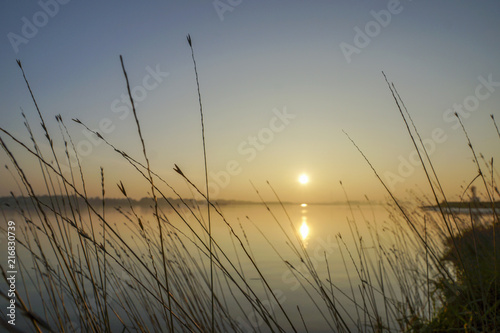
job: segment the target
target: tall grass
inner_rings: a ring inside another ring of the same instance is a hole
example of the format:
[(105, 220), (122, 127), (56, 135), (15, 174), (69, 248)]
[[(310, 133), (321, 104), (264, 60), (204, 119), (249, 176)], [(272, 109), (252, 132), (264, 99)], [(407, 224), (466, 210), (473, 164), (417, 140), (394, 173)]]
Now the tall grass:
[(200, 88), (199, 79), (192, 41), (191, 37), (188, 33), (187, 40), (190, 47), (194, 69), (196, 81), (197, 89), (200, 111), (201, 125), (201, 129), (203, 149), (204, 164), (205, 180), (205, 185), (207, 205), (207, 212), (208, 228), (209, 242), (210, 264), (210, 281), (211, 303), (211, 331), (213, 332), (215, 328), (214, 323), (215, 323), (214, 306), (214, 299), (213, 270), (212, 231), (211, 217), (210, 210), (210, 197), (208, 175), (207, 156), (206, 152), (205, 129), (203, 110), (203, 105), (202, 101)]
[[(36, 138), (27, 119), (23, 117), (30, 144), (1, 127), (0, 144), (11, 162), (7, 168), (16, 182), (18, 195), (12, 193), (11, 205), (22, 218), (18, 230), (18, 248), (24, 253), (19, 268), (24, 288), (18, 287), (16, 294), (18, 307), (33, 332), (161, 332), (165, 331), (196, 332), (269, 332), (309, 331), (312, 324), (303, 314), (304, 306), (312, 304), (322, 320), (324, 328), (339, 332), (497, 331), (499, 318), (498, 221), (495, 198), (498, 193), (493, 164), (479, 159), (463, 124), (465, 143), (469, 146), (477, 167), (476, 182), (481, 182), (491, 214), (480, 214), (471, 202), (468, 215), (457, 214), (447, 198), (429, 154), (411, 117), (394, 85), (386, 78), (388, 87), (424, 169), (432, 195), (431, 199), (416, 194), (411, 205), (405, 204), (392, 193), (354, 140), (348, 137), (366, 160), (390, 198), (387, 207), (391, 219), (380, 222), (363, 214), (361, 220), (355, 218), (353, 206), (345, 194), (352, 213), (347, 219), (350, 233), (336, 236), (349, 284), (348, 288), (340, 286), (334, 275), (341, 267), (332, 267), (325, 252), (323, 266), (319, 268), (299, 236), (297, 228), (275, 189), (267, 184), (279, 205), (270, 205), (254, 190), (289, 246), (286, 256), (249, 217), (245, 227), (254, 226), (273, 250), (276, 257), (298, 282), (307, 298), (303, 304), (285, 305), (268, 274), (260, 265), (242, 224), (239, 231), (209, 196), (207, 158), (200, 88), (192, 41), (188, 36), (195, 73), (199, 100), (204, 158), (205, 192), (176, 165), (174, 169), (207, 204), (207, 212), (202, 211), (199, 202), (183, 198), (150, 164), (140, 122), (141, 110), (136, 110), (123, 58), (120, 60), (142, 149), (142, 162), (78, 120), (73, 121), (96, 135), (109, 150), (125, 161), (150, 188), (149, 203), (151, 216), (144, 217), (121, 180), (117, 185), (127, 205), (114, 208), (124, 221), (117, 224), (108, 217), (110, 209), (106, 195), (108, 170), (100, 169), (101, 195), (97, 201), (88, 195), (86, 177), (72, 137), (61, 115), (56, 116), (59, 133), (50, 132), (20, 61), (19, 65), (39, 118), (44, 137)], [(211, 231), (215, 221), (225, 227), (232, 247), (222, 245), (222, 236)], [(38, 165), (38, 170), (23, 167), (20, 154), (25, 154)], [(43, 196), (33, 188), (33, 177), (41, 177), (44, 184)], [(437, 207), (437, 214), (418, 208), (430, 205)], [(2, 316), (1, 323), (6, 329), (14, 330)], [(68, 174), (63, 172), (62, 162), (70, 165)], [(260, 284), (251, 283), (250, 276), (258, 276)], [(8, 207), (2, 207), (3, 217), (7, 221)], [(3, 279), (7, 278), (2, 266)]]

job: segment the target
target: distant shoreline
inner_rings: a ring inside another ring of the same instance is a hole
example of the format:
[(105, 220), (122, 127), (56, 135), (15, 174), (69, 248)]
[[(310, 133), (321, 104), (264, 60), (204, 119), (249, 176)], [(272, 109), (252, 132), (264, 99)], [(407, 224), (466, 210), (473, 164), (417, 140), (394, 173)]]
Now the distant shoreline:
[[(153, 205), (153, 202), (151, 198), (142, 198), (138, 200), (134, 199), (118, 198), (105, 198), (105, 206), (129, 206), (130, 203), (134, 206), (148, 207)], [(3, 207), (16, 208), (18, 204), (31, 203), (31, 197), (10, 197), (0, 197), (0, 206)], [(232, 205), (262, 205), (262, 202), (241, 200), (215, 199), (216, 200), (211, 200), (214, 205), (221, 205), (225, 206)], [(344, 201), (340, 202), (319, 202), (307, 203), (307, 205), (344, 205), (348, 204), (355, 205), (381, 205), (380, 202), (353, 201), (347, 202)], [(55, 203), (68, 203), (68, 196), (54, 196), (42, 195), (36, 197), (42, 202), (46, 204)], [(175, 206), (183, 204), (183, 201), (191, 205), (201, 205), (206, 204), (205, 200), (186, 199), (172, 198), (168, 198), (169, 202)], [(102, 205), (102, 198), (96, 197), (91, 197), (86, 200), (92, 205)], [(85, 200), (79, 197), (70, 197), (73, 203), (76, 199), (79, 204), (85, 204)], [(161, 206), (170, 206), (163, 198), (159, 198), (157, 203)], [(281, 203), (287, 205), (300, 205), (304, 202), (297, 202), (285, 201)], [(266, 201), (265, 203), (270, 205), (281, 204), (280, 202), (276, 201)]]
[[(492, 214), (492, 207), (496, 213), (500, 213), (500, 201), (493, 202), (493, 207), (491, 202), (455, 202), (441, 203), (441, 207), (446, 208), (445, 213), (448, 207), (452, 213), (467, 213), (471, 212), (483, 214)], [(440, 206), (436, 205), (431, 205), (429, 206), (424, 206), (420, 207), (424, 210), (438, 211)]]

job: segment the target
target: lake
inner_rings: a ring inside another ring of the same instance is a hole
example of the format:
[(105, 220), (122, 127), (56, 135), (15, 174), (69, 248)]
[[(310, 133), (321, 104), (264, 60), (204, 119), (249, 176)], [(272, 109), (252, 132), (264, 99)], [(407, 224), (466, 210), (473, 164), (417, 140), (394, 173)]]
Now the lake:
[[(380, 205), (328, 205), (270, 204), (268, 210), (264, 204), (246, 204), (242, 205), (223, 205), (218, 208), (224, 219), (212, 208), (211, 215), (214, 255), (214, 284), (217, 324), (221, 330), (260, 331), (267, 332), (274, 321), (287, 331), (292, 331), (292, 324), (297, 331), (328, 332), (338, 329), (336, 316), (341, 315), (347, 327), (354, 331), (360, 326), (371, 321), (359, 310), (377, 308), (381, 316), (386, 316), (384, 304), (388, 300), (380, 295), (368, 295), (365, 289), (367, 283), (375, 285), (395, 283), (393, 296), (399, 296), (396, 280), (379, 281), (368, 273), (370, 269), (390, 269), (394, 263), (386, 267), (375, 244), (384, 243), (390, 249), (392, 242), (400, 242), (395, 229), (407, 230), (403, 220), (395, 227), (391, 220), (395, 219), (388, 207)], [(101, 293), (104, 279), (108, 296), (107, 303), (123, 319), (123, 324), (110, 311), (112, 331), (121, 331), (126, 327), (131, 330), (130, 320), (152, 330), (161, 326), (163, 311), (155, 302), (163, 297), (166, 304), (168, 296), (143, 291), (160, 289), (152, 275), (164, 277), (159, 231), (153, 208), (133, 206), (118, 209), (107, 207), (102, 215), (102, 208), (94, 207), (108, 222), (104, 241), (102, 225), (96, 215), (83, 209), (73, 218), (74, 211), (66, 210), (57, 216), (59, 223), (51, 222), (57, 239), (64, 249), (63, 254), (53, 254), (59, 250), (38, 230), (38, 247), (32, 234), (26, 231), (25, 217), (35, 221), (31, 226), (42, 226), (34, 210), (26, 211), (24, 217), (10, 210), (4, 211), (5, 221), (14, 220), (17, 226), (19, 270), (17, 285), (18, 292), (37, 314), (54, 326), (57, 321), (66, 322), (77, 331), (86, 325), (80, 311), (71, 306), (60, 304), (63, 299), (68, 305), (78, 292), (68, 291), (67, 282), (58, 283), (56, 277), (64, 278), (62, 272), (73, 270), (76, 281), (69, 280), (69, 285), (78, 285), (88, 306), (104, 308), (104, 303), (96, 295), (91, 281), (100, 286), (97, 290)], [(202, 225), (207, 223), (207, 206), (187, 208), (162, 206), (160, 212), (170, 290), (179, 303), (172, 306), (180, 318), (190, 316), (208, 326), (211, 306), (209, 283), (210, 269), (208, 252), (209, 242)], [(40, 258), (36, 259), (21, 244), (30, 244), (32, 251), (38, 255), (43, 252), (52, 269), (52, 279), (48, 278)], [(60, 216), (73, 220), (87, 233), (82, 238)], [(260, 299), (260, 307), (269, 314), (269, 319), (263, 319), (250, 304)], [(95, 238), (97, 244), (106, 244), (107, 257), (85, 237)], [(27, 328), (27, 322), (18, 315), (18, 328)], [(326, 294), (339, 310), (336, 314), (322, 293)], [(55, 222), (56, 216), (48, 210), (47, 219)], [(43, 301), (37, 296), (38, 290), (43, 290)], [(320, 290), (315, 281), (320, 281), (325, 289)], [(92, 261), (86, 264), (85, 250)], [(34, 274), (38, 269), (45, 272), (42, 276)], [(225, 318), (229, 314), (234, 320), (232, 324)], [(184, 326), (178, 321), (174, 319), (179, 330)], [(104, 261), (107, 268), (103, 277)]]

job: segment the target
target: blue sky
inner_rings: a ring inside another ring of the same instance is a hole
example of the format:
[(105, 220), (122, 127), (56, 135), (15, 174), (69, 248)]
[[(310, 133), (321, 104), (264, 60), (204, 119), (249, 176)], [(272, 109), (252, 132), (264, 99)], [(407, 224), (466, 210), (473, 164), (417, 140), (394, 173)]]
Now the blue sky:
[[(413, 147), (381, 73), (385, 72), (396, 85), (424, 138), (431, 139), (433, 131), (441, 141), (430, 143), (438, 173), (451, 197), (461, 192), (460, 187), (474, 178), (476, 170), (462, 132), (445, 119), (448, 108), (468, 102), (472, 111), (464, 111), (464, 123), (477, 150), (487, 158), (497, 156), (499, 140), (489, 117), (493, 113), (500, 120), (500, 72), (498, 64), (500, 57), (500, 4), (496, 1), (313, 1), (106, 1), (6, 1), (1, 4), (0, 99), (1, 126), (29, 143), (20, 112), (21, 107), (43, 142), (35, 111), (15, 60), (21, 60), (43, 113), (55, 137), (60, 138), (54, 116), (61, 113), (82, 153), (90, 190), (98, 194), (99, 167), (104, 166), (111, 195), (120, 195), (113, 185), (121, 180), (139, 197), (146, 195), (147, 186), (127, 164), (102, 144), (92, 142), (70, 118), (78, 118), (93, 129), (104, 127), (106, 139), (141, 159), (141, 149), (133, 118), (120, 98), (126, 89), (118, 55), (123, 55), (132, 88), (136, 88), (137, 108), (153, 167), (183, 193), (189, 194), (187, 186), (172, 170), (175, 162), (198, 184), (203, 185), (203, 160), (196, 86), (187, 35), (192, 35), (198, 66), (205, 114), (207, 147), (214, 197), (256, 200), (249, 179), (266, 193), (265, 180), (269, 180), (285, 200), (335, 201), (344, 199), (337, 181), (342, 180), (353, 199), (369, 197), (383, 200), (385, 194), (363, 159), (342, 132), (347, 131), (362, 149), (385, 180), (391, 179), (396, 193), (405, 197), (408, 189), (426, 189), (422, 169), (405, 163), (411, 159)], [(30, 159), (10, 141), (6, 140), (43, 193), (43, 187)], [(1, 170), (1, 196), (16, 188), (7, 171)], [(304, 172), (309, 174), (311, 181), (306, 187), (297, 183), (297, 176)], [(356, 47), (357, 51), (346, 58), (341, 45)], [(9, 164), (7, 156), (1, 151), (0, 163)]]

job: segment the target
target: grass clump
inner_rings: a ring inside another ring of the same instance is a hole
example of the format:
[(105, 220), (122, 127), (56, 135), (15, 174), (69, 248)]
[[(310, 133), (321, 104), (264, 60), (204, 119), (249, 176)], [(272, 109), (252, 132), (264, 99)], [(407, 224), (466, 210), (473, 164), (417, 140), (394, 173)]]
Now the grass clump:
[(441, 260), (451, 265), (454, 273), (454, 279), (441, 279), (436, 282), (435, 290), (439, 295), (440, 306), (434, 318), (426, 325), (422, 327), (429, 331), (445, 331), (451, 328), (461, 329), (465, 331), (472, 331), (493, 332), (500, 321), (500, 279), (497, 268), (500, 267), (500, 251), (497, 245), (500, 241), (500, 228), (498, 224), (486, 226), (481, 224), (477, 227), (471, 227), (464, 231), (456, 240), (456, 248), (448, 238), (445, 243), (445, 252)]

